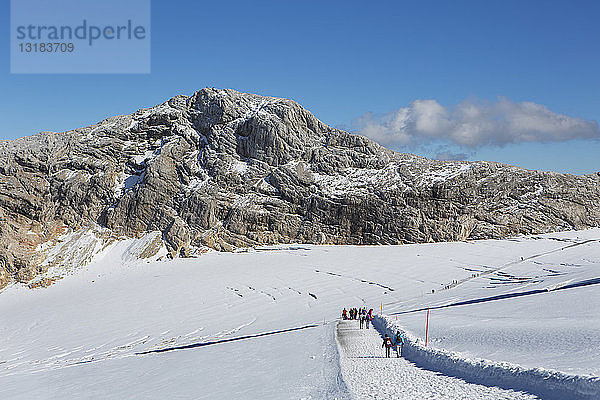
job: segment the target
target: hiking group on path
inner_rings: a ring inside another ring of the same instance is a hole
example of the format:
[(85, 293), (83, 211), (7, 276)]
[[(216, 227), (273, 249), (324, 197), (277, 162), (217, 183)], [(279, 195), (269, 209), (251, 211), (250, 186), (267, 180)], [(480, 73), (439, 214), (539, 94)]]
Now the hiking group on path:
[(394, 346), (396, 347), (396, 353), (398, 358), (401, 357), (403, 345), (404, 345), (404, 338), (399, 330), (397, 331), (393, 341), (386, 333), (383, 340), (382, 348), (386, 347), (385, 348), (386, 354), (386, 358), (390, 358), (391, 347)]
[(370, 323), (373, 318), (373, 309), (369, 309), (368, 313), (366, 307), (361, 308), (352, 308), (348, 311), (344, 307), (342, 314), (342, 320), (359, 320), (360, 329), (363, 329), (363, 327), (369, 328)]
[[(342, 320), (358, 320), (360, 329), (366, 328), (369, 329), (369, 325), (373, 318), (373, 309), (370, 309), (367, 313), (366, 307), (361, 308), (350, 308), (348, 311), (345, 307), (342, 312)], [(403, 345), (405, 341), (403, 336), (400, 331), (397, 331), (393, 341), (386, 333), (383, 339), (382, 348), (385, 348), (386, 358), (390, 358), (391, 348), (395, 346), (397, 357), (401, 357)]]

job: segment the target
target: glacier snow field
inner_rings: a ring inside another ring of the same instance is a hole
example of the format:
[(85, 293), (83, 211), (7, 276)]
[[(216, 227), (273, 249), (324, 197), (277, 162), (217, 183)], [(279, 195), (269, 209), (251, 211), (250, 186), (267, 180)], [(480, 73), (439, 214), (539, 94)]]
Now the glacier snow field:
[(335, 333), (337, 321), (344, 307), (370, 307), (417, 339), (425, 339), (426, 309), (430, 307), (428, 345), (466, 359), (481, 359), (529, 368), (553, 370), (575, 376), (600, 377), (600, 286), (595, 284), (600, 276), (600, 228), (506, 239), (394, 246), (342, 246), (280, 245), (232, 253), (209, 252), (194, 258), (159, 261), (134, 260), (128, 252), (133, 239), (116, 243), (95, 256), (87, 266), (78, 268), (46, 288), (29, 289), (26, 284), (13, 284), (0, 293), (0, 399), (128, 398), (147, 399), (293, 399), (352, 398), (351, 388), (344, 383)]

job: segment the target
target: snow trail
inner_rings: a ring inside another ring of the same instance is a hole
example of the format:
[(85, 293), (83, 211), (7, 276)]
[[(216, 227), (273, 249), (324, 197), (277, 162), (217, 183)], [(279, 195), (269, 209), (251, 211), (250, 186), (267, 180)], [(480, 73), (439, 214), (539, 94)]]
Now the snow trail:
[(420, 368), (403, 358), (396, 358), (396, 353), (392, 352), (392, 358), (385, 358), (385, 351), (381, 348), (382, 338), (376, 329), (359, 329), (358, 321), (340, 321), (337, 326), (336, 333), (337, 340), (340, 351), (340, 362), (344, 380), (357, 399), (491, 399), (538, 399), (531, 394), (465, 382), (463, 380)]

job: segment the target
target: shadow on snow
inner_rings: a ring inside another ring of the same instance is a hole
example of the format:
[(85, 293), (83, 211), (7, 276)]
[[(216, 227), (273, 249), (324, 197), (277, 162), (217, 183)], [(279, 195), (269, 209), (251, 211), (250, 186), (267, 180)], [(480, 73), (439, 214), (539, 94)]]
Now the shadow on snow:
[(266, 336), (285, 333), (311, 328), (319, 326), (318, 324), (310, 324), (304, 326), (280, 330), (255, 334), (232, 338), (225, 339), (206, 342), (202, 342), (190, 344), (186, 345), (176, 346), (145, 351), (136, 353), (136, 355), (143, 355), (155, 353), (161, 353), (178, 350), (182, 350), (213, 345), (242, 340)]

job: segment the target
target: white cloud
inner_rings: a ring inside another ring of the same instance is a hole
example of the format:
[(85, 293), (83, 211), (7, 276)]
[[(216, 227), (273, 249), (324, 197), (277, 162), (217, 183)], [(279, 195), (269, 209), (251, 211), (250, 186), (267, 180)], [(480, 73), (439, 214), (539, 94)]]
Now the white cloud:
[(515, 103), (501, 96), (495, 103), (463, 101), (452, 109), (448, 109), (434, 100), (416, 100), (408, 106), (378, 117), (371, 113), (367, 113), (357, 120), (356, 124), (360, 133), (384, 145), (399, 146), (417, 146), (437, 141), (473, 148), (489, 145), (500, 146), (513, 143), (566, 141), (574, 139), (583, 139), (600, 138), (600, 129), (597, 122), (569, 116), (551, 111), (546, 106), (530, 102)]

